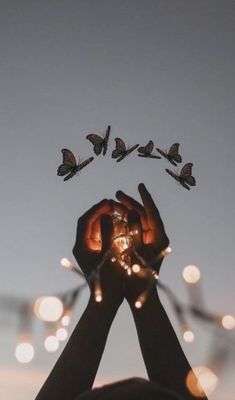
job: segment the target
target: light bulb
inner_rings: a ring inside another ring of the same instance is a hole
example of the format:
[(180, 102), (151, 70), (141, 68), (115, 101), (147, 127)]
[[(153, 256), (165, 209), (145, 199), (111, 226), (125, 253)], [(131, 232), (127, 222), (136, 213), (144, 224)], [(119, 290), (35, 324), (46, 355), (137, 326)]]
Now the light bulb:
[(56, 297), (52, 296), (42, 296), (37, 299), (34, 304), (34, 312), (38, 319), (49, 322), (53, 322), (58, 321), (61, 317), (63, 313), (63, 305), (60, 299)]
[(25, 342), (20, 342), (16, 347), (15, 352), (15, 356), (18, 362), (23, 363), (27, 363), (31, 362), (34, 357), (35, 351), (34, 352), (34, 348), (31, 343)]
[(190, 284), (194, 284), (198, 282), (200, 279), (200, 275), (201, 277), (200, 271), (198, 267), (194, 265), (188, 265), (183, 269), (183, 273), (182, 274), (185, 281)]
[(52, 335), (50, 335), (45, 339), (44, 344), (45, 347), (48, 352), (53, 352), (57, 351), (57, 350), (59, 347), (59, 341), (56, 336)]

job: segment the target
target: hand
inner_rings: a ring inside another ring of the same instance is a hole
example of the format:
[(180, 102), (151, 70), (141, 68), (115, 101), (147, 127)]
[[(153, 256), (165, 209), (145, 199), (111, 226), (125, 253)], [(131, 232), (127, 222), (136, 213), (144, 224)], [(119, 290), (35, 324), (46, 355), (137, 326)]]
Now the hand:
[[(138, 188), (143, 204), (141, 204), (121, 191), (116, 192), (117, 199), (129, 210), (128, 217), (129, 230), (137, 230), (138, 234), (134, 236), (134, 246), (140, 256), (144, 259), (146, 263), (158, 273), (159, 273), (160, 267), (164, 257), (164, 251), (169, 244), (169, 240), (165, 232), (164, 226), (157, 208), (150, 194), (147, 190), (144, 184), (140, 184)], [(146, 278), (141, 278), (136, 275), (127, 278), (126, 283), (126, 296), (128, 301), (131, 302), (135, 301), (140, 294), (146, 289), (149, 281), (149, 276), (146, 275)], [(135, 261), (139, 264), (138, 260)]]
[[(115, 210), (116, 211), (122, 214), (127, 212), (126, 206), (111, 200), (104, 199), (99, 203), (95, 205), (82, 216), (78, 219), (76, 241), (73, 249), (73, 253), (87, 280), (92, 293), (94, 293), (94, 282), (95, 272), (107, 253), (112, 248), (113, 232), (113, 225), (112, 216)], [(110, 262), (109, 257), (104, 263), (100, 269), (100, 281), (104, 302), (108, 300), (120, 304), (123, 299), (123, 288), (122, 277), (123, 271), (116, 265)]]

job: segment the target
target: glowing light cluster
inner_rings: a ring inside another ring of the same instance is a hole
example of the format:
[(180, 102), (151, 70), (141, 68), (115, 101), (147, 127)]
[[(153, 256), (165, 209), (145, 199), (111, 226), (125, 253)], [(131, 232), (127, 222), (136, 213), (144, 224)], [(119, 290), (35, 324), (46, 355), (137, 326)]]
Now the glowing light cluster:
[(183, 273), (182, 274), (185, 281), (190, 284), (196, 284), (200, 279), (201, 275), (200, 271), (198, 267), (194, 265), (188, 265), (183, 269)]
[(15, 356), (18, 362), (23, 363), (27, 363), (31, 362), (34, 357), (35, 352), (32, 344), (27, 342), (20, 342), (16, 347), (15, 352)]
[(42, 296), (37, 299), (34, 304), (34, 312), (38, 319), (49, 322), (54, 322), (58, 321), (61, 317), (63, 313), (63, 305), (60, 299), (56, 297), (52, 296)]
[(217, 386), (218, 382), (218, 378), (212, 370), (204, 366), (200, 366), (193, 368), (188, 374), (186, 380), (186, 385), (190, 393), (194, 396), (200, 398), (204, 397), (206, 392), (207, 396), (211, 395), (215, 390)]

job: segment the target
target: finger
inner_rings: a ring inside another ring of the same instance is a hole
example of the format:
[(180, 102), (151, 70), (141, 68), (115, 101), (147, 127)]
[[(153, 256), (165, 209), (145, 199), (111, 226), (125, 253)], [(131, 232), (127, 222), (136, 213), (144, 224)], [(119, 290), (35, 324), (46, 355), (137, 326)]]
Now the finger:
[(128, 208), (123, 204), (112, 199), (109, 200), (111, 206), (113, 210), (113, 212), (117, 212), (119, 214), (124, 217), (127, 216), (128, 212)]
[(108, 215), (105, 215), (101, 217), (100, 222), (101, 237), (102, 243), (102, 252), (105, 252), (110, 249), (112, 245), (113, 235), (113, 224), (112, 217)]
[[(127, 217), (128, 211), (127, 207), (126, 207), (121, 203), (119, 203), (113, 200), (108, 200), (110, 204), (110, 210), (105, 214), (108, 215), (109, 215), (113, 217), (114, 212), (117, 212), (123, 219)], [(93, 223), (91, 228), (90, 237), (90, 238), (94, 238), (97, 240), (101, 240), (100, 229), (100, 219), (102, 216), (103, 215), (99, 215)]]
[(111, 210), (111, 207), (107, 199), (102, 200), (102, 201), (95, 205), (89, 210), (78, 220), (77, 229), (77, 233), (76, 244), (79, 244), (79, 242), (86, 243), (87, 240), (90, 240), (92, 225), (97, 218), (104, 214), (108, 214)]
[(118, 191), (116, 194), (117, 199), (123, 204), (130, 210), (134, 210), (140, 215), (141, 221), (142, 226), (143, 230), (148, 230), (149, 228), (147, 220), (145, 211), (143, 206), (131, 197), (127, 195), (123, 192), (122, 191)]
[(150, 194), (143, 183), (140, 183), (138, 187), (139, 192), (144, 205), (145, 210), (147, 217), (150, 229), (158, 230), (163, 228), (164, 229), (163, 223), (160, 216), (159, 212)]
[(138, 247), (142, 245), (143, 245), (143, 234), (142, 229), (141, 220), (140, 216), (137, 211), (133, 210), (130, 210), (128, 214), (128, 222), (129, 230), (130, 232), (134, 232), (133, 239), (134, 245)]

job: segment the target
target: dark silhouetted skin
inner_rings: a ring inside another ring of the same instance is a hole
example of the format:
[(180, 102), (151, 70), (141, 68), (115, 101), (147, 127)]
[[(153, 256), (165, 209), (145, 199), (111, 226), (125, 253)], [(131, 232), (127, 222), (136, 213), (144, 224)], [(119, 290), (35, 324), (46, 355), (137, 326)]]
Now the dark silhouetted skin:
[[(139, 190), (143, 205), (121, 191), (117, 191), (117, 198), (119, 202), (104, 199), (89, 210), (78, 220), (76, 240), (73, 251), (79, 265), (88, 281), (91, 293), (89, 302), (80, 320), (74, 330), (66, 346), (35, 400), (63, 400), (86, 399), (122, 399), (132, 399), (136, 392), (136, 400), (147, 397), (160, 400), (177, 399), (193, 400), (194, 398), (187, 390), (185, 384), (186, 375), (191, 368), (182, 350), (176, 335), (158, 296), (157, 287), (153, 287), (144, 306), (138, 310), (133, 306), (138, 295), (146, 288), (146, 280), (135, 276), (127, 277), (122, 268), (108, 260), (101, 269), (101, 276), (103, 299), (102, 303), (96, 303), (94, 299), (92, 284), (89, 278), (100, 262), (106, 252), (112, 245), (113, 230), (112, 213), (117, 211), (127, 215), (130, 229), (135, 228), (139, 232), (135, 239), (135, 246), (140, 254), (147, 261), (159, 255), (169, 244), (169, 240), (165, 232), (164, 226), (157, 208), (151, 196), (144, 185), (140, 183)], [(141, 349), (150, 382), (138, 379), (133, 379), (121, 382), (96, 390), (91, 391), (103, 352), (108, 334), (115, 315), (124, 298), (128, 301), (135, 321)], [(159, 258), (154, 265), (154, 269), (159, 272), (163, 258)]]

